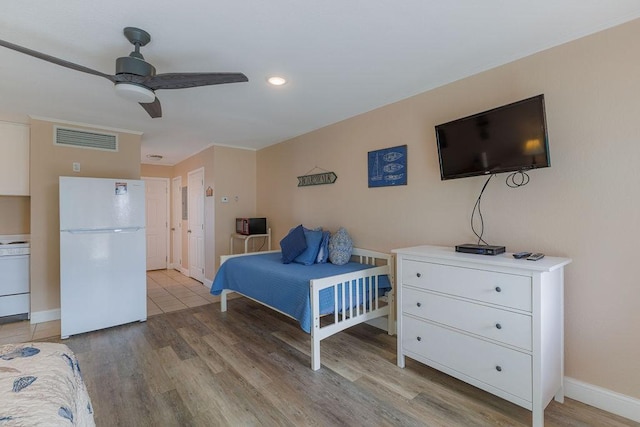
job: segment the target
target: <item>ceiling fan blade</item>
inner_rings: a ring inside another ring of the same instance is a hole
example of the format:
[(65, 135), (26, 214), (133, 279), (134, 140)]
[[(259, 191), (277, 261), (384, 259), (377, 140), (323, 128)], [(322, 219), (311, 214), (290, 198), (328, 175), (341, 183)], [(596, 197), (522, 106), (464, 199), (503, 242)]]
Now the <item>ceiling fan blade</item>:
[(162, 117), (162, 111), (160, 102), (158, 98), (156, 97), (154, 101), (150, 103), (140, 103), (140, 104), (145, 110), (149, 115), (152, 118), (158, 118)]
[(144, 81), (143, 85), (153, 90), (164, 89), (177, 89), (211, 85), (223, 84), (241, 82), (247, 82), (248, 78), (243, 73), (166, 73), (153, 76)]
[(0, 39), (0, 45), (5, 47), (31, 56), (57, 65), (78, 71), (98, 76), (103, 77), (115, 83), (114, 76), (100, 72), (81, 65), (76, 64), (45, 54), (32, 50)]

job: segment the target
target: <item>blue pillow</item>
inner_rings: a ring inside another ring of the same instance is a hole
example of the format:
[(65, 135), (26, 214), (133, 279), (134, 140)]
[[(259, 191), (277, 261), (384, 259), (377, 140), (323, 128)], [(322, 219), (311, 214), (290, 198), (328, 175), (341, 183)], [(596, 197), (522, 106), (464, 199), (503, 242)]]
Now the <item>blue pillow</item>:
[(330, 237), (329, 244), (329, 261), (334, 264), (341, 265), (348, 263), (351, 257), (353, 245), (352, 240), (347, 231), (341, 227), (337, 232)]
[(282, 262), (286, 264), (290, 263), (299, 255), (306, 250), (307, 246), (305, 236), (302, 225), (299, 225), (290, 231), (280, 242), (282, 254)]
[(304, 251), (294, 259), (294, 262), (306, 265), (311, 265), (315, 263), (318, 255), (323, 236), (323, 231), (318, 231), (310, 230), (305, 228), (303, 229), (307, 247)]
[(326, 263), (328, 259), (329, 253), (328, 245), (330, 237), (330, 232), (328, 231), (324, 231), (323, 233), (323, 237), (319, 248), (318, 255), (316, 259), (316, 263)]

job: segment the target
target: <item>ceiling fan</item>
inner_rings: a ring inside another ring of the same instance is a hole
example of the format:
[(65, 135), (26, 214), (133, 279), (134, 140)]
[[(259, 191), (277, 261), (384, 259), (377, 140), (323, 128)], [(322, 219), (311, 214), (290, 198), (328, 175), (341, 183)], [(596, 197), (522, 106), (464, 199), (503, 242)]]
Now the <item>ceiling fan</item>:
[(128, 99), (138, 102), (152, 118), (158, 118), (162, 116), (161, 104), (154, 92), (159, 89), (177, 89), (240, 82), (247, 82), (248, 78), (242, 73), (219, 72), (209, 73), (169, 73), (157, 74), (154, 66), (145, 61), (143, 56), (140, 52), (140, 47), (144, 46), (150, 42), (151, 37), (146, 31), (132, 27), (126, 27), (123, 32), (125, 36), (134, 46), (134, 50), (128, 56), (117, 58), (116, 63), (116, 71), (114, 75), (107, 74), (11, 43), (0, 39), (0, 45), (13, 50), (74, 70), (106, 78), (115, 84), (116, 93)]

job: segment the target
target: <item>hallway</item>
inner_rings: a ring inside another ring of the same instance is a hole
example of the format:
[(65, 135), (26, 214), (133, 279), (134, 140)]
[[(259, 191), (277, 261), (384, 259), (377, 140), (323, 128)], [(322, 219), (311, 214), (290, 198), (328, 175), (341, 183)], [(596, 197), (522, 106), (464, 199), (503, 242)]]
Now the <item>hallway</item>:
[(165, 312), (170, 312), (199, 306), (219, 301), (221, 297), (210, 295), (208, 287), (192, 278), (186, 276), (175, 270), (155, 270), (147, 272), (147, 315), (151, 316)]

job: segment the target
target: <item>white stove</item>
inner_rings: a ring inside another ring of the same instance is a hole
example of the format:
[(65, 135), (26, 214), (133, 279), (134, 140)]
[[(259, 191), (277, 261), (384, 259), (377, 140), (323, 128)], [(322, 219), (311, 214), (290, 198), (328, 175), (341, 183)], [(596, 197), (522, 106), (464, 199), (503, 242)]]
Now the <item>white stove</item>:
[(30, 236), (22, 234), (20, 235), (0, 235), (0, 256), (13, 255), (21, 255), (30, 254)]
[(0, 277), (2, 277), (2, 281), (0, 281), (0, 324), (3, 318), (16, 318), (16, 320), (29, 317), (30, 295), (29, 297), (30, 281), (29, 265), (30, 259), (30, 235), (21, 234), (19, 235), (0, 235)]

